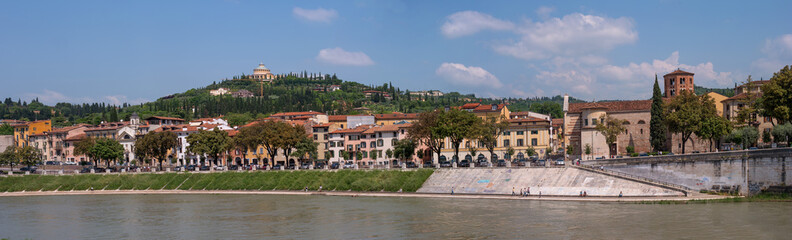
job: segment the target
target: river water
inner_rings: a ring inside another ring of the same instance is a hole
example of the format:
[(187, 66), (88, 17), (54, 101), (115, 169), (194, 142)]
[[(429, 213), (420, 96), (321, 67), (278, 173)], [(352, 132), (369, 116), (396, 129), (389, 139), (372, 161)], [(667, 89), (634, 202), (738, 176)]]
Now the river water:
[(0, 197), (0, 238), (29, 239), (788, 239), (792, 238), (792, 203), (746, 203), (655, 205), (640, 204), (476, 199), (459, 199), (262, 195), (111, 195)]

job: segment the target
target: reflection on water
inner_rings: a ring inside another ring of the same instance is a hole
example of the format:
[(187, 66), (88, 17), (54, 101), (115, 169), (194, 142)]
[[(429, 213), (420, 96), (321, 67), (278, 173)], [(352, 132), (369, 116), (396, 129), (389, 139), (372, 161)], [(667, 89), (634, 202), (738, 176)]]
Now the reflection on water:
[(0, 197), (0, 238), (23, 239), (213, 239), (221, 238), (248, 239), (274, 238), (291, 239), (392, 239), (396, 238), (425, 239), (579, 239), (674, 239), (678, 238), (695, 239), (747, 238), (752, 239), (786, 239), (792, 232), (792, 205), (785, 203), (758, 203), (659, 205), (470, 199), (393, 198), (313, 196), (242, 195), (98, 195), (84, 196)]

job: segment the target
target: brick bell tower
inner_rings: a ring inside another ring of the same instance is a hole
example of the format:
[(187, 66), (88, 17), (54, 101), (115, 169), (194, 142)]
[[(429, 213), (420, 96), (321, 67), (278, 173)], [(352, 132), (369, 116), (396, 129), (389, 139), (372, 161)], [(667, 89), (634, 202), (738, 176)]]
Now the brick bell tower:
[(680, 94), (681, 91), (686, 90), (694, 93), (694, 73), (683, 71), (678, 69), (674, 71), (663, 76), (664, 77), (664, 81), (665, 97), (668, 98), (674, 97)]

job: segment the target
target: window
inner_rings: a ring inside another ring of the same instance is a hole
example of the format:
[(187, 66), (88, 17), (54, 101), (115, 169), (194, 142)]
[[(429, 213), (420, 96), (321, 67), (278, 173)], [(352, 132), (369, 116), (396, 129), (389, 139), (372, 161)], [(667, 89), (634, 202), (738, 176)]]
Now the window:
[(640, 134), (643, 134), (643, 129), (640, 129)]
[(376, 147), (376, 142), (375, 141), (371, 141), (369, 145), (369, 146), (373, 148)]
[(366, 148), (366, 142), (361, 142), (360, 147), (362, 148)]
[(339, 141), (338, 144), (339, 147), (343, 147), (344, 146), (344, 142), (343, 141)]
[(588, 126), (589, 124), (588, 123), (588, 119), (584, 119), (584, 126)]
[(378, 139), (377, 141), (377, 145), (378, 147), (382, 147), (384, 144), (384, 143), (382, 139)]
[(318, 135), (317, 134), (313, 134), (313, 138), (314, 140), (318, 140)]
[(532, 129), (531, 134), (535, 134), (533, 135), (538, 134), (538, 130), (533, 130)]
[(510, 140), (506, 139), (507, 140), (503, 140), (503, 147), (509, 147), (510, 145)]
[(524, 131), (517, 131), (516, 135), (524, 135)]
[(524, 146), (524, 140), (522, 139), (517, 139), (517, 146)]
[(506, 136), (510, 135), (510, 132), (509, 131), (505, 131), (504, 130), (503, 135)]
[(391, 140), (392, 144), (391, 142), (392, 146), (395, 146), (397, 141), (397, 140), (398, 139), (394, 138)]
[(322, 136), (325, 136), (323, 138), (325, 139), (323, 140), (328, 140), (328, 135), (326, 134)]
[(532, 138), (531, 140), (531, 144), (532, 146), (536, 146), (538, 143), (537, 138)]
[(592, 125), (597, 125), (597, 119), (596, 118), (593, 118), (591, 119)]

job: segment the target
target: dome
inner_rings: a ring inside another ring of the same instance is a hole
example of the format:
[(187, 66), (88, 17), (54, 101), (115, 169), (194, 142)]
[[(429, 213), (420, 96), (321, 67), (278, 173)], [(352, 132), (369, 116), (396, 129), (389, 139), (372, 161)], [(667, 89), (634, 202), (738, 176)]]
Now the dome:
[(266, 70), (270, 70), (262, 63), (260, 63), (258, 67), (255, 69)]

